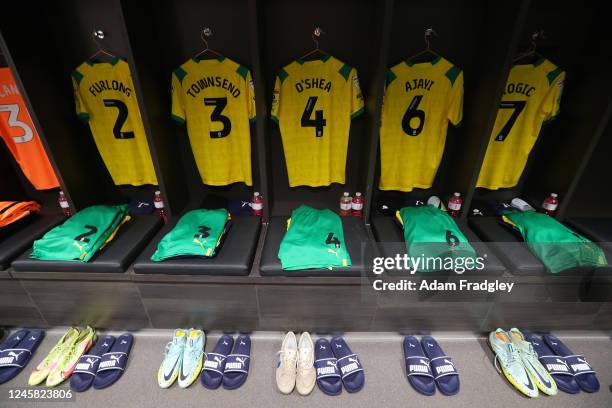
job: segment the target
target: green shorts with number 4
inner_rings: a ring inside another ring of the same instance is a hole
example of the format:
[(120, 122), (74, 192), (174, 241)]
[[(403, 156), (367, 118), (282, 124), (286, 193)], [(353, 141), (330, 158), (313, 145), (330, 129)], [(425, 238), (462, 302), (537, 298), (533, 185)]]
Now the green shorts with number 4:
[(129, 210), (127, 205), (108, 206), (97, 205), (83, 209), (69, 218), (62, 224), (49, 231), (40, 239), (34, 242), (31, 257), (36, 259), (47, 260), (76, 261), (88, 262), (113, 234), (127, 216)]
[[(440, 209), (430, 205), (425, 206), (405, 207), (397, 212), (396, 216), (404, 228), (404, 237), (408, 254), (413, 259), (421, 258), (421, 264), (416, 268), (418, 272), (429, 272), (456, 268), (449, 265), (462, 266), (458, 263), (474, 265), (477, 255), (475, 251), (452, 217)], [(463, 258), (460, 262), (458, 258)]]
[(288, 221), (288, 227), (279, 249), (278, 256), (284, 270), (298, 270), (318, 268), (325, 268), (330, 269), (351, 266), (351, 260), (345, 245), (342, 222), (339, 216), (329, 209), (319, 210), (303, 205), (293, 211), (291, 217)]
[(171, 258), (181, 256), (195, 256), (210, 257), (214, 256), (223, 236), (227, 222), (232, 218), (226, 209), (209, 210), (205, 209), (191, 210), (181, 217), (174, 228), (167, 234), (162, 239), (158, 245), (157, 249), (150, 259), (153, 261), (161, 261)]

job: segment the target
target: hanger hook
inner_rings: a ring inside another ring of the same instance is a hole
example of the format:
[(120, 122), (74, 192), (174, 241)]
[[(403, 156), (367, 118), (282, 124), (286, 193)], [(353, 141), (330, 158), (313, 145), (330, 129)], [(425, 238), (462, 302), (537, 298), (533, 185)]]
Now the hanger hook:
[(318, 26), (313, 30), (311, 37), (316, 46), (317, 51), (319, 48), (319, 43), (318, 38), (320, 38), (323, 33), (324, 35), (324, 32), (322, 28)]
[(102, 46), (99, 40), (104, 39), (105, 37), (105, 33), (103, 30), (99, 29), (94, 29), (93, 34), (93, 40), (94, 42), (97, 46), (100, 51), (102, 48)]
[(201, 38), (205, 45), (207, 50), (209, 47), (208, 42), (206, 39), (206, 37), (210, 37), (213, 35), (212, 31), (209, 27), (205, 27), (201, 32)]
[(545, 33), (543, 29), (539, 29), (535, 31), (534, 31), (531, 36), (531, 48), (534, 52), (535, 51), (537, 47), (537, 43), (539, 40), (546, 39), (546, 37)]
[(432, 28), (426, 28), (424, 32), (424, 40), (426, 45), (426, 49), (429, 50), (430, 48), (430, 37), (435, 36), (433, 37), (438, 37), (438, 35), (436, 31)]

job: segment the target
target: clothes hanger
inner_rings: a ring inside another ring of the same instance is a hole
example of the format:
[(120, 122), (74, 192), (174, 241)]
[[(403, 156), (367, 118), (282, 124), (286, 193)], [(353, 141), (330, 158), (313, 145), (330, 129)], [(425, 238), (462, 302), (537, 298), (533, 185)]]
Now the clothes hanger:
[(198, 60), (200, 56), (208, 52), (209, 53), (216, 55), (218, 57), (222, 57), (222, 55), (209, 47), (208, 40), (207, 42), (206, 37), (208, 37), (213, 36), (212, 31), (209, 27), (205, 27), (201, 32), (200, 36), (205, 45), (204, 49), (194, 56), (194, 59)]
[(531, 34), (531, 41), (529, 47), (524, 51), (518, 54), (513, 60), (514, 64), (526, 58), (535, 56), (539, 58), (543, 58), (537, 51), (537, 42), (542, 39), (546, 39), (546, 36), (542, 28), (538, 30)]
[(409, 59), (412, 60), (420, 56), (429, 54), (429, 55), (439, 59), (440, 55), (431, 49), (430, 41), (432, 36), (438, 37), (437, 32), (432, 28), (427, 28), (424, 32), (424, 40), (426, 45), (425, 49), (410, 57)]
[(316, 26), (311, 35), (312, 40), (315, 44), (315, 49), (307, 53), (301, 57), (300, 56), (299, 60), (303, 60), (307, 57), (314, 55), (318, 53), (322, 56), (328, 56), (329, 54), (319, 48), (319, 42), (318, 40), (324, 32), (321, 27)]
[(93, 55), (88, 58), (90, 60), (94, 60), (97, 56), (103, 55), (113, 59), (117, 58), (116, 55), (108, 51), (104, 50), (99, 40), (104, 39), (105, 35), (104, 30), (94, 29), (93, 34), (93, 40), (96, 45), (98, 49)]

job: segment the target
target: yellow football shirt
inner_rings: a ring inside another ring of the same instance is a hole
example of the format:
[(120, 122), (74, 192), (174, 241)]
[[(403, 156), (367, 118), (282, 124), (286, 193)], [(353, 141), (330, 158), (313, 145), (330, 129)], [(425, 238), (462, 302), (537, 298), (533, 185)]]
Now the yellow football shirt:
[(172, 75), (172, 116), (177, 122), (186, 124), (191, 146), (203, 184), (219, 186), (243, 181), (248, 186), (252, 186), (250, 121), (255, 120), (255, 102), (253, 81), (249, 69), (225, 57), (203, 60), (191, 59), (176, 69)]
[(136, 186), (146, 184), (156, 185), (157, 181), (151, 158), (128, 63), (115, 57), (109, 62), (95, 62), (88, 60), (79, 66), (72, 74), (72, 79), (77, 113), (80, 118), (88, 123), (101, 156), (113, 180), (116, 185), (129, 184)]
[(326, 55), (316, 60), (297, 60), (281, 69), (277, 75), (273, 96), (271, 118), (279, 124), (288, 174), (290, 187), (303, 185), (316, 187), (345, 182), (345, 169), (351, 119), (355, 118), (363, 112), (364, 104), (356, 69), (330, 56)]
[(491, 189), (508, 188), (516, 186), (522, 174), (530, 153), (539, 135), (543, 122), (552, 120), (558, 115), (565, 76), (565, 72), (548, 60), (542, 58), (532, 64), (516, 65), (511, 69), (504, 91), (479, 177), (476, 186)]
[(387, 82), (382, 113), (380, 133), (381, 171), (379, 186), (380, 190), (396, 190), (408, 192), (416, 188), (431, 188), (444, 151), (447, 130), (449, 121), (456, 126), (461, 123), (463, 108), (463, 75), (462, 70), (442, 57), (437, 57), (430, 62), (416, 63), (408, 59), (390, 69), (387, 74)]

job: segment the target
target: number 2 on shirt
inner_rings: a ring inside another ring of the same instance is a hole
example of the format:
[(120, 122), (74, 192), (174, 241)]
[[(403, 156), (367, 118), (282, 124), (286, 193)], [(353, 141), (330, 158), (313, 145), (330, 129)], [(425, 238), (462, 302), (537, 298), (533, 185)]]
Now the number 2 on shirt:
[(116, 139), (132, 139), (135, 137), (134, 132), (122, 132), (121, 130), (127, 120), (128, 114), (128, 109), (126, 105), (123, 101), (114, 99), (103, 99), (104, 107), (117, 108), (118, 114), (116, 121), (113, 127), (113, 134)]

